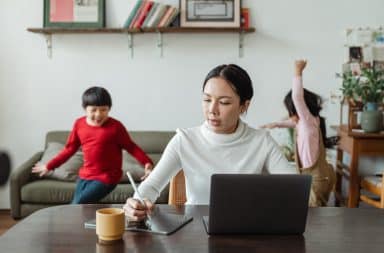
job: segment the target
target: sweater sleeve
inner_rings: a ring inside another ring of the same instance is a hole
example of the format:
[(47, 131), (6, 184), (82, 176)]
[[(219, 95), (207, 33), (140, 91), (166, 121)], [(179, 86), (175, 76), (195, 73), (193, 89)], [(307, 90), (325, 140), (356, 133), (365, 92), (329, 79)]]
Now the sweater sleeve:
[(292, 99), (299, 118), (302, 123), (303, 121), (303, 125), (307, 126), (311, 124), (310, 123), (311, 119), (313, 119), (313, 115), (310, 112), (305, 102), (304, 97), (304, 90), (303, 86), (302, 77), (295, 76), (293, 79), (292, 92)]
[(297, 172), (294, 165), (291, 165), (287, 160), (283, 154), (277, 143), (275, 141), (269, 134), (267, 134), (266, 143), (265, 148), (266, 146), (267, 156), (266, 161), (264, 166), (270, 174), (297, 174)]
[(77, 133), (77, 124), (75, 123), (73, 128), (67, 140), (66, 144), (64, 148), (58, 155), (48, 162), (46, 166), (48, 170), (53, 170), (61, 165), (69, 159), (72, 155), (76, 153), (80, 146), (80, 140)]
[[(166, 147), (160, 160), (154, 169), (148, 177), (141, 183), (139, 187), (139, 191), (142, 197), (148, 199), (154, 203), (159, 196), (161, 192), (164, 188), (169, 182), (172, 177), (181, 169), (181, 162), (179, 154), (180, 141), (180, 137), (177, 133), (171, 140)], [(135, 193), (134, 198), (138, 197)]]
[(135, 143), (133, 141), (130, 137), (127, 131), (123, 125), (119, 124), (118, 139), (119, 142), (123, 149), (124, 149), (129, 153), (140, 163), (144, 166), (148, 163), (153, 164), (152, 160), (148, 157), (146, 153)]

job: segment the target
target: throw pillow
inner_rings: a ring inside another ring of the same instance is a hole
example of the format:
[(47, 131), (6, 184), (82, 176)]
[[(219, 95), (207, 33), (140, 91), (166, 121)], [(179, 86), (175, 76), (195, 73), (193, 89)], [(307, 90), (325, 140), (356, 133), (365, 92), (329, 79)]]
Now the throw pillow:
[(122, 182), (129, 182), (129, 180), (126, 174), (126, 173), (128, 170), (131, 174), (134, 180), (137, 182), (141, 181), (141, 179), (140, 179), (144, 174), (144, 167), (133, 157), (127, 152), (124, 149), (123, 151), (123, 155), (122, 159), (123, 163), (122, 165), (123, 175), (121, 181)]
[[(63, 164), (57, 168), (53, 171), (49, 172), (45, 177), (47, 178), (66, 181), (75, 181), (78, 176), (78, 169), (82, 166), (83, 162), (83, 156), (81, 151), (78, 151), (69, 159)], [(45, 164), (47, 163), (59, 153), (64, 147), (63, 143), (52, 142), (48, 143), (47, 147), (43, 154), (42, 159), (41, 157), (40, 163)]]

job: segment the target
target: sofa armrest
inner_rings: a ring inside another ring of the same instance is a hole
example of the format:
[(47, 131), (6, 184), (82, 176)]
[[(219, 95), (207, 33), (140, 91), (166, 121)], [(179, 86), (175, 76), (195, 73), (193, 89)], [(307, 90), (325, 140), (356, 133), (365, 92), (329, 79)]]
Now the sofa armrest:
[(21, 188), (26, 184), (32, 179), (31, 174), (31, 170), (34, 165), (41, 159), (43, 152), (44, 151), (40, 151), (32, 156), (32, 157), (12, 172), (10, 180), (10, 198), (11, 210), (11, 214), (13, 218), (21, 218), (21, 213), (20, 209), (21, 201)]

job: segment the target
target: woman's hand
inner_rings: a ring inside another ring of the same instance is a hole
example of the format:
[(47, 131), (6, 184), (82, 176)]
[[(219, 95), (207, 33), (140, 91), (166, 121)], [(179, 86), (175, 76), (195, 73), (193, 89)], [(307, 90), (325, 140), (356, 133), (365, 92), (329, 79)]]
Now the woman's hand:
[(302, 76), (302, 73), (305, 67), (306, 67), (307, 61), (303, 59), (300, 59), (295, 61), (295, 75), (298, 76)]
[(144, 168), (145, 174), (139, 179), (143, 180), (148, 177), (150, 173), (151, 173), (153, 169), (153, 165), (150, 163), (146, 163)]
[(144, 199), (145, 205), (144, 205), (137, 200), (133, 198), (128, 198), (125, 205), (123, 207), (126, 216), (127, 216), (129, 220), (134, 221), (139, 221), (144, 220), (147, 216), (151, 214), (155, 207), (155, 203), (154, 205), (151, 201)]
[(46, 166), (47, 165), (41, 164), (35, 164), (35, 165), (32, 169), (32, 173), (35, 173), (39, 175), (39, 177), (41, 177), (47, 174), (49, 171)]

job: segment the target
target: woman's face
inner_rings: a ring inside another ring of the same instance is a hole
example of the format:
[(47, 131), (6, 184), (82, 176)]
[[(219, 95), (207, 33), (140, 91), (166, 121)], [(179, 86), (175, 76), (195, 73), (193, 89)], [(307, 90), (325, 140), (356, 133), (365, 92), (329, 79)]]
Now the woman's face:
[(204, 88), (203, 95), (203, 101), (202, 103), (204, 115), (210, 127), (215, 133), (226, 134), (232, 133), (236, 130), (239, 118), (242, 113), (245, 112), (249, 104), (249, 101), (246, 101), (244, 105), (240, 105), (240, 98), (235, 92), (227, 81), (219, 77), (215, 78), (212, 78), (208, 80)]

